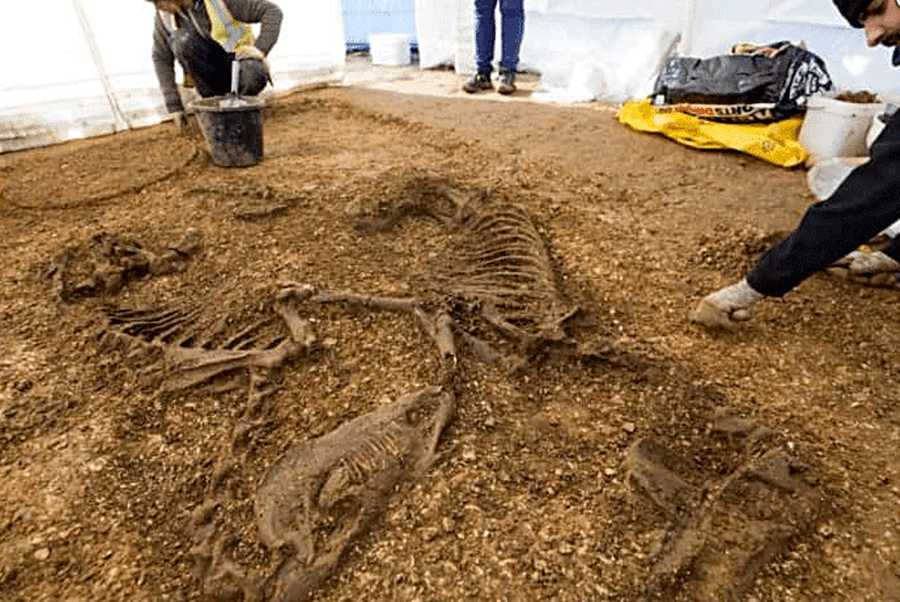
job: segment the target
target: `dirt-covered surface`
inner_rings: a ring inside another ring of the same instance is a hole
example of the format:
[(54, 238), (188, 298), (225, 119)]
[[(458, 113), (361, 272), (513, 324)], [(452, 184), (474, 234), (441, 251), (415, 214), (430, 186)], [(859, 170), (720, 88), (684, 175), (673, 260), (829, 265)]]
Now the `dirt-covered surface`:
[[(352, 503), (336, 503), (314, 533), (323, 542), (343, 523), (349, 544), (323, 575), (312, 596), (320, 601), (471, 600), (900, 600), (900, 412), (898, 408), (898, 293), (816, 275), (783, 299), (763, 301), (740, 332), (714, 335), (689, 324), (685, 316), (705, 293), (740, 278), (757, 254), (795, 223), (812, 199), (802, 170), (785, 170), (737, 153), (693, 151), (661, 137), (636, 133), (616, 122), (612, 106), (566, 107), (412, 96), (349, 88), (304, 91), (269, 102), (265, 126), (266, 158), (259, 166), (230, 170), (210, 164), (200, 138), (177, 138), (164, 126), (0, 156), (0, 333), (0, 600), (238, 600), (264, 597), (281, 565), (299, 557), (290, 543), (270, 550), (260, 538), (254, 508), (260, 483), (282, 453), (425, 386), (452, 387), (457, 411), (438, 442), (436, 459), (421, 475), (402, 471), (381, 505), (354, 526)], [(315, 341), (266, 373), (266, 393), (254, 396), (251, 370), (240, 369), (179, 389), (142, 345), (111, 345), (105, 316), (114, 309), (198, 308), (194, 318), (235, 332), (272, 309), (284, 283), (376, 296), (445, 303), (457, 323), (458, 361), (450, 384), (434, 343), (407, 312), (355, 311), (337, 304), (297, 310), (315, 331)], [(495, 202), (516, 204), (534, 221), (552, 260), (556, 292), (576, 313), (563, 322), (565, 340), (527, 349), (476, 319), (480, 305), (450, 296), (443, 266), (455, 258), (457, 225), (431, 210), (461, 202), (477, 214)], [(499, 359), (488, 361), (464, 331), (491, 345)], [(316, 545), (300, 567), (327, 552)], [(203, 248), (183, 245), (200, 233)]]

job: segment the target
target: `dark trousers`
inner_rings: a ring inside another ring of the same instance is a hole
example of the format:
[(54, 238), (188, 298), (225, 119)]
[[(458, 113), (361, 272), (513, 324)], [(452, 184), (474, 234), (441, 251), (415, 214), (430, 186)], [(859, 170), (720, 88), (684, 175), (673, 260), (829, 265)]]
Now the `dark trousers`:
[[(852, 171), (830, 197), (810, 207), (792, 233), (767, 251), (747, 276), (748, 283), (763, 295), (780, 297), (814, 273), (864, 244), (900, 218), (900, 113), (895, 113), (873, 144), (868, 162)], [(883, 252), (900, 262), (900, 236), (892, 240)]]
[[(180, 27), (174, 34), (173, 47), (174, 53), (185, 72), (191, 76), (195, 83), (199, 94), (204, 98), (227, 94), (231, 89), (232, 62), (235, 54), (227, 52), (216, 42), (201, 35), (192, 27)], [(242, 95), (256, 95), (264, 89), (267, 82), (266, 68), (261, 60), (241, 60), (238, 92)]]

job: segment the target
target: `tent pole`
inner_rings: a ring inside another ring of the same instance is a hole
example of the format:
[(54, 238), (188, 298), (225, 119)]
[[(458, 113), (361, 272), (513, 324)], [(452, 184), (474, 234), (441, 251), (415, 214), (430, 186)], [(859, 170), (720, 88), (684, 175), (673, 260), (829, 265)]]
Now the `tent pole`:
[(83, 32), (88, 43), (91, 54), (101, 80), (107, 100), (110, 105), (116, 123), (117, 129), (130, 129), (131, 125), (126, 118), (120, 107), (113, 91), (100, 54), (99, 49), (96, 43), (91, 26), (80, 0), (73, 0), (74, 7), (80, 23)]
[(694, 36), (694, 31), (696, 20), (697, 0), (686, 0), (686, 13), (680, 45), (680, 54), (685, 55), (693, 52)]

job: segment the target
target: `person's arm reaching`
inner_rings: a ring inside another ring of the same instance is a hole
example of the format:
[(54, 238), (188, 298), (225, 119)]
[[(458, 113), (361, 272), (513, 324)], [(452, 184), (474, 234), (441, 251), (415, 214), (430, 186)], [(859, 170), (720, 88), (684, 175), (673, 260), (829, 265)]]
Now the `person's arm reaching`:
[(184, 108), (176, 83), (175, 72), (175, 57), (169, 43), (169, 34), (158, 13), (154, 20), (152, 59), (155, 71), (167, 110), (171, 113), (183, 112)]
[(266, 0), (226, 0), (226, 5), (236, 20), (246, 23), (260, 23), (260, 30), (254, 45), (260, 51), (267, 56), (278, 39), (283, 15), (281, 9), (273, 3)]

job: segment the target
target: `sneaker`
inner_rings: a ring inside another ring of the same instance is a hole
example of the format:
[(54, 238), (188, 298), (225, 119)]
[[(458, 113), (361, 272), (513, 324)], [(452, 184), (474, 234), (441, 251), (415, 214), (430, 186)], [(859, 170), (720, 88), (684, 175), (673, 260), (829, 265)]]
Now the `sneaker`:
[(490, 73), (479, 71), (469, 80), (464, 83), (462, 87), (463, 90), (468, 93), (474, 93), (479, 91), (492, 89), (492, 86), (490, 78)]
[(502, 69), (499, 74), (497, 91), (502, 94), (506, 95), (511, 94), (516, 90), (515, 81), (515, 72), (507, 69)]

